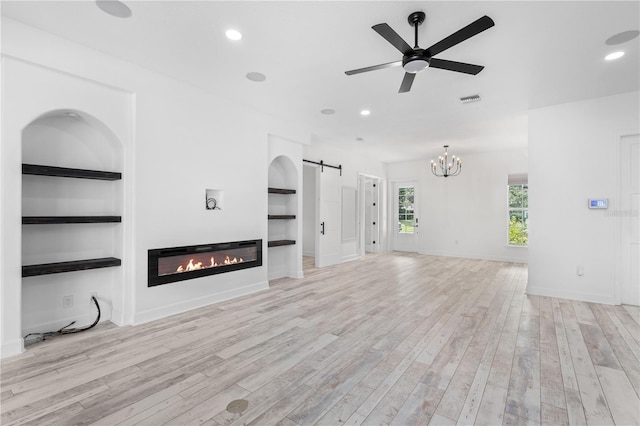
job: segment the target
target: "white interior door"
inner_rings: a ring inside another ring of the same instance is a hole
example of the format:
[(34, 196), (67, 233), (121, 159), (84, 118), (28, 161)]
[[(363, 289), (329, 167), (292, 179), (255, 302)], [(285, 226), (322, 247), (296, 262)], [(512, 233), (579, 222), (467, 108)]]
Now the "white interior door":
[(364, 193), (364, 218), (365, 238), (364, 240), (366, 252), (374, 253), (378, 252), (378, 248), (380, 244), (379, 239), (379, 184), (378, 179), (369, 178), (365, 180)]
[(341, 179), (339, 171), (325, 167), (322, 172), (321, 168), (317, 168), (316, 173), (316, 188), (317, 204), (316, 225), (316, 267), (323, 267), (339, 263), (341, 256)]
[(416, 186), (415, 182), (396, 182), (394, 185), (394, 199), (393, 203), (394, 213), (393, 215), (394, 221), (391, 228), (391, 232), (394, 236), (393, 241), (393, 249), (396, 251), (417, 252), (417, 241), (418, 228)]
[(640, 134), (621, 138), (620, 152), (621, 188), (620, 212), (621, 238), (621, 303), (640, 306), (640, 170)]

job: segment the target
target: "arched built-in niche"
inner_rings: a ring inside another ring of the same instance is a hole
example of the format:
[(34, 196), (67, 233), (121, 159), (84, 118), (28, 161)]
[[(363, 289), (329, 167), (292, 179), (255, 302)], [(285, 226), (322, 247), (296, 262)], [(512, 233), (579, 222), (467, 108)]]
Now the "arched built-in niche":
[(118, 266), (123, 255), (123, 230), (120, 222), (123, 209), (123, 185), (119, 175), (124, 163), (123, 146), (111, 130), (95, 117), (80, 111), (58, 110), (41, 115), (22, 130), (22, 217), (22, 328), (23, 334), (54, 330), (75, 320), (78, 326), (92, 322), (97, 312), (91, 301), (91, 296), (95, 295), (100, 304), (103, 320), (110, 320), (114, 298), (121, 300), (123, 273)]
[(282, 277), (297, 277), (299, 266), (298, 251), (296, 245), (300, 243), (298, 232), (298, 222), (299, 218), (298, 205), (299, 192), (298, 187), (298, 174), (295, 166), (291, 159), (281, 154), (273, 160), (269, 167), (268, 176), (268, 250), (268, 271), (269, 279), (274, 279)]

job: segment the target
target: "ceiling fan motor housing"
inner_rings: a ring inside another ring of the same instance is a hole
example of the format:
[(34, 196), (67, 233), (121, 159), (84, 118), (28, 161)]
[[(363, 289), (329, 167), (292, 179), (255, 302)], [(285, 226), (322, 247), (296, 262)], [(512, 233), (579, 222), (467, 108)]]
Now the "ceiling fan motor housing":
[(416, 48), (412, 54), (403, 56), (402, 66), (406, 72), (413, 73), (417, 73), (424, 70), (429, 66), (429, 62), (430, 58), (427, 53), (424, 49)]

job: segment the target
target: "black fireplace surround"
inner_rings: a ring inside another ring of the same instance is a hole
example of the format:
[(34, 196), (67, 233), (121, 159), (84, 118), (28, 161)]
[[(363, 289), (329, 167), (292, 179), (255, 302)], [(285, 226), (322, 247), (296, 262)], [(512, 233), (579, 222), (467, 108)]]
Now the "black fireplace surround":
[(262, 239), (254, 240), (220, 243), (148, 250), (148, 287), (171, 283), (221, 273), (262, 266)]

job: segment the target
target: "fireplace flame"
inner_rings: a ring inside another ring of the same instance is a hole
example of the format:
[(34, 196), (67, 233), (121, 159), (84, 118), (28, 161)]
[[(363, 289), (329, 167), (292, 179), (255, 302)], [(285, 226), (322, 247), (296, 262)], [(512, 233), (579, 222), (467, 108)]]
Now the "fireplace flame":
[(195, 262), (194, 264), (194, 259), (190, 259), (186, 266), (180, 265), (176, 270), (176, 272), (185, 272), (203, 269), (215, 267), (224, 265), (228, 265), (240, 263), (244, 262), (243, 258), (237, 259), (239, 258), (233, 257), (232, 259), (228, 256), (225, 257), (224, 262), (220, 264), (216, 262), (214, 256), (211, 256), (209, 265), (203, 265), (203, 262)]

